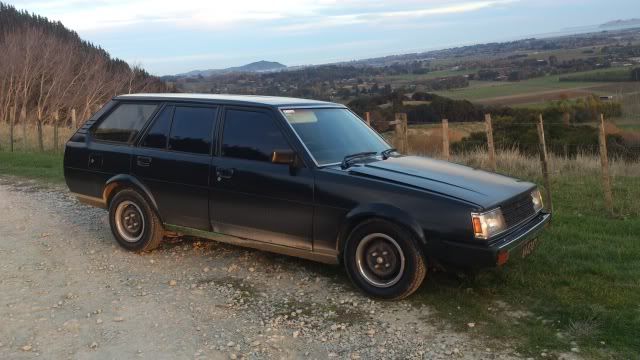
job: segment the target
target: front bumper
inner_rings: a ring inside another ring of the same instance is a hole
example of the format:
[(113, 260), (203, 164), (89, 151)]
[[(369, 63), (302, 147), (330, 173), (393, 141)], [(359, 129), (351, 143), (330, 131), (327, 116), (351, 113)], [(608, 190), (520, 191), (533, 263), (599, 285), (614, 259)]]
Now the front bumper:
[(430, 249), (430, 255), (440, 264), (446, 267), (454, 267), (459, 269), (474, 270), (502, 265), (507, 259), (515, 257), (525, 245), (530, 246), (529, 241), (537, 238), (551, 220), (551, 214), (541, 212), (532, 219), (494, 240), (487, 243), (477, 244), (473, 244), (450, 241), (436, 241), (431, 244)]

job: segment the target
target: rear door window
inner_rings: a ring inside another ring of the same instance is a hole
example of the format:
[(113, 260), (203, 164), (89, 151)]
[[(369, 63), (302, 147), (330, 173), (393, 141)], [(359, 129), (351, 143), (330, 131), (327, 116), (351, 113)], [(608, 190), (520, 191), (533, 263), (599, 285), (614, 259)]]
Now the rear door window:
[(169, 136), (169, 132), (171, 128), (171, 123), (173, 112), (173, 106), (166, 106), (156, 117), (153, 123), (147, 133), (142, 143), (142, 146), (151, 148), (166, 149)]
[(127, 103), (119, 104), (116, 109), (110, 112), (98, 125), (93, 131), (93, 138), (100, 140), (124, 143), (130, 143), (135, 139), (139, 132), (157, 108), (158, 104), (139, 103), (141, 104)]
[(208, 107), (198, 107), (176, 106), (175, 109), (171, 128), (168, 148), (171, 150), (199, 154), (209, 154), (211, 149), (212, 133), (216, 120), (217, 109)]

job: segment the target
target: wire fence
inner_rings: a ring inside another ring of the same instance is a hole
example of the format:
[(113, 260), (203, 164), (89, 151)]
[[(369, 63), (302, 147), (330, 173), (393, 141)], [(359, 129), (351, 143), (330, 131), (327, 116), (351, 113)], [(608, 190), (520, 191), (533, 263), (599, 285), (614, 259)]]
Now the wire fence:
[[(627, 141), (611, 132), (607, 133), (607, 124), (601, 114), (599, 124), (586, 131), (583, 127), (579, 137), (574, 134), (579, 132), (579, 128), (571, 129), (571, 125), (554, 123), (545, 125), (542, 115), (537, 123), (522, 123), (502, 122), (494, 124), (489, 113), (484, 122), (460, 123), (443, 120), (442, 124), (421, 125), (408, 128), (405, 114), (396, 114), (396, 119), (388, 124), (395, 126), (395, 130), (383, 134), (401, 153), (434, 157), (510, 174), (541, 179), (545, 192), (549, 209), (552, 210), (552, 179), (570, 171), (579, 176), (588, 176), (599, 175), (602, 180), (602, 192), (607, 210), (612, 213), (613, 209), (612, 176), (640, 176), (640, 142)], [(558, 131), (570, 133), (566, 138), (554, 136)]]
[[(488, 150), (487, 132), (485, 122), (453, 122), (444, 120), (443, 124), (424, 124), (414, 125), (408, 128), (406, 136), (407, 142), (405, 152), (410, 154), (434, 157), (444, 157), (448, 147), (449, 154), (464, 153), (475, 149)], [(547, 135), (546, 148), (550, 154), (570, 159), (580, 155), (600, 157), (600, 145), (596, 136), (599, 129), (599, 124), (589, 124), (567, 125), (554, 123), (544, 124)], [(518, 123), (508, 122), (500, 123), (499, 127), (493, 126), (493, 145), (496, 152), (517, 150), (523, 154), (538, 156), (540, 148), (539, 137), (537, 133), (537, 123)], [(608, 122), (605, 126), (605, 134), (607, 138), (608, 154), (610, 158), (634, 161), (640, 160), (640, 129), (627, 138), (611, 138), (611, 135), (617, 135), (619, 131), (607, 131)], [(548, 137), (559, 128), (563, 128), (563, 132), (568, 133), (578, 127), (591, 126), (593, 130), (589, 137), (566, 136), (570, 141)], [(403, 146), (399, 141), (404, 135), (398, 135), (398, 129), (382, 134), (397, 147)], [(520, 136), (524, 132), (529, 136)]]
[(0, 123), (0, 151), (51, 152), (63, 152), (65, 143), (75, 132), (77, 128), (64, 126), (60, 127), (51, 125), (42, 125), (40, 132), (35, 124), (27, 124), (24, 126), (21, 124), (14, 126), (12, 131), (9, 124)]

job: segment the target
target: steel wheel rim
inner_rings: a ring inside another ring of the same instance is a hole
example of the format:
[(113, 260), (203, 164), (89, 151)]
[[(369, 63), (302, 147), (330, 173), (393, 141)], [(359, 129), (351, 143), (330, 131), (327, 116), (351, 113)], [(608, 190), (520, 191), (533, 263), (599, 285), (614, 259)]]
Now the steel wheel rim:
[(139, 206), (133, 202), (128, 200), (125, 200), (118, 204), (115, 213), (115, 221), (118, 234), (126, 241), (132, 243), (139, 241), (143, 236), (145, 228), (145, 224), (144, 217)]
[(367, 283), (379, 288), (387, 288), (392, 286), (399, 282), (404, 273), (405, 265), (405, 256), (399, 244), (391, 237), (385, 234), (379, 233), (373, 233), (364, 237), (359, 243), (356, 249), (356, 263), (358, 272)]

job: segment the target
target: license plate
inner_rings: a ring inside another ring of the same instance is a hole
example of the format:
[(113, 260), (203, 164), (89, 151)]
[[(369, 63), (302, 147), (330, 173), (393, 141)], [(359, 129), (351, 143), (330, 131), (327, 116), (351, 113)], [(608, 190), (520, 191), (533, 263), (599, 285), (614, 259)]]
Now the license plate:
[(533, 253), (536, 248), (538, 244), (538, 238), (535, 238), (530, 240), (523, 245), (521, 249), (521, 254), (522, 258), (524, 258), (528, 256), (532, 253)]

